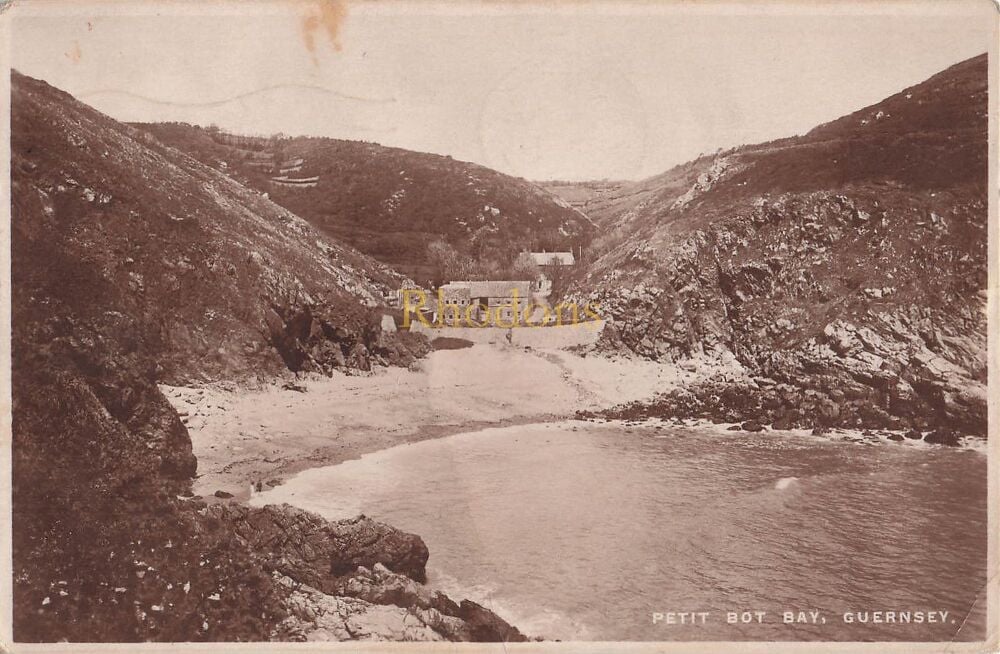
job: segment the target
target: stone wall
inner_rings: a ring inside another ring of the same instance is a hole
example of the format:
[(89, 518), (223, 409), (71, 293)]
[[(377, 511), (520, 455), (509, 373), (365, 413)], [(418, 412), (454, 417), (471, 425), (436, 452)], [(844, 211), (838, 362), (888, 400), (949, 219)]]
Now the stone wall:
[(425, 335), (430, 340), (440, 337), (459, 338), (482, 344), (506, 344), (509, 331), (511, 337), (510, 344), (545, 349), (556, 349), (592, 345), (597, 342), (605, 325), (605, 321), (592, 321), (575, 325), (540, 327), (517, 327), (510, 329), (495, 327), (430, 327), (418, 322), (411, 323), (409, 331)]

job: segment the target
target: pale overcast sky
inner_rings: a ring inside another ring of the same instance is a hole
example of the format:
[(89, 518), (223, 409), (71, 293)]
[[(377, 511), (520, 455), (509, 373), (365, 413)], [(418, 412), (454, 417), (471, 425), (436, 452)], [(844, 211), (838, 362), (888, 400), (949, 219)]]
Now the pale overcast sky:
[(318, 3), (302, 1), (253, 5), (266, 15), (246, 15), (248, 4), (213, 15), (193, 15), (125, 16), (79, 4), (60, 12), (44, 2), (14, 16), (11, 61), (22, 73), (41, 78), (122, 121), (174, 120), (221, 127), (243, 133), (332, 136), (445, 154), (531, 179), (636, 179), (658, 173), (703, 152), (795, 134), (884, 98), (955, 63), (988, 50), (994, 22), (988, 0), (954, 4), (934, 16), (847, 14), (781, 15), (761, 4), (739, 16), (675, 5), (642, 11), (604, 5), (546, 10), (492, 4), (451, 6), (347, 4), (326, 13), (333, 29), (306, 29)]

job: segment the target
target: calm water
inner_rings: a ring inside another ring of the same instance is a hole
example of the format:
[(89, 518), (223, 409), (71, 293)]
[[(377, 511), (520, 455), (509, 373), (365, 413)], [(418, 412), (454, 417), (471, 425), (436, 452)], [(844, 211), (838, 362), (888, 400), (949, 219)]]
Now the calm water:
[[(429, 582), (454, 596), (478, 600), (535, 637), (584, 640), (773, 640), (979, 640), (985, 636), (986, 456), (979, 452), (906, 444), (862, 445), (795, 435), (725, 433), (709, 428), (627, 428), (619, 424), (562, 423), (488, 430), (393, 448), (336, 466), (307, 471), (274, 490), (254, 498), (255, 504), (286, 502), (335, 518), (365, 514), (421, 535), (430, 549)], [(843, 613), (859, 611), (949, 611), (941, 624), (844, 623)], [(704, 625), (668, 624), (667, 612), (709, 612)], [(784, 611), (820, 611), (816, 624), (785, 624), (781, 616)], [(727, 624), (729, 611), (764, 611), (763, 623)]]

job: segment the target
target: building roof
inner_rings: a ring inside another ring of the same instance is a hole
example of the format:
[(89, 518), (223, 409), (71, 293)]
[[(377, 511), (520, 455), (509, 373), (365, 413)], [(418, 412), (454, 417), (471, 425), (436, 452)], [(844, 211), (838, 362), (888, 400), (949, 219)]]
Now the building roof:
[(455, 300), (470, 300), (471, 294), (469, 287), (454, 283), (449, 283), (440, 287), (444, 301)]
[(512, 298), (513, 290), (516, 289), (520, 298), (530, 298), (531, 292), (531, 281), (454, 281), (440, 287), (445, 291), (445, 297), (448, 298), (449, 289), (464, 289), (468, 290), (468, 295), (462, 296), (467, 298), (492, 297)]
[(575, 264), (575, 258), (572, 252), (565, 251), (563, 252), (531, 252), (529, 253), (536, 265), (571, 265)]

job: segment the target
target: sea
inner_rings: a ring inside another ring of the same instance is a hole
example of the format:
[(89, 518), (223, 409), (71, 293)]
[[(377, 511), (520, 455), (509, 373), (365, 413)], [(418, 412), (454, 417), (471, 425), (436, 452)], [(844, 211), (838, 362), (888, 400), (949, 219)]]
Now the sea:
[(744, 432), (711, 425), (682, 426), (653, 420), (641, 423), (566, 421), (489, 429), (397, 446), (340, 464), (307, 470), (251, 500), (256, 504), (288, 503), (336, 520), (363, 514), (421, 536), (429, 547), (428, 583), (456, 599), (467, 598), (486, 606), (530, 636), (569, 641), (771, 640), (896, 641), (980, 640), (984, 638), (987, 559), (987, 459), (983, 441), (954, 448), (840, 432), (817, 436), (804, 432)]

